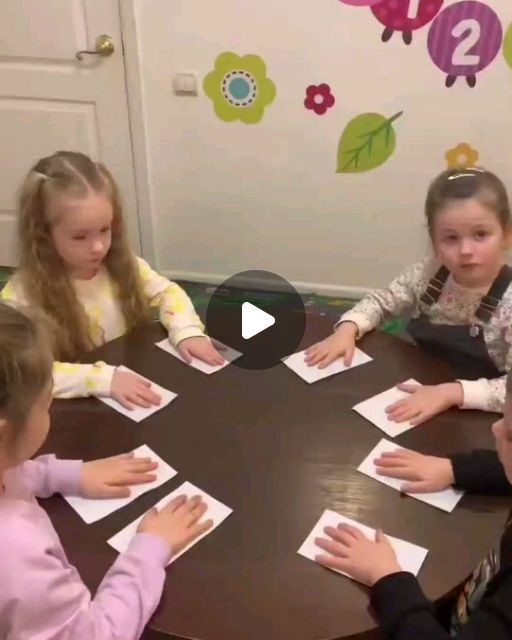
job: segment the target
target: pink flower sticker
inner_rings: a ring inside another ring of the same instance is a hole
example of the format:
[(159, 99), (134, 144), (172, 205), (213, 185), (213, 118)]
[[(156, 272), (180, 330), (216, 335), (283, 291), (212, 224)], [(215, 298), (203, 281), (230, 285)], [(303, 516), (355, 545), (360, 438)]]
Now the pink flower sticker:
[(314, 111), (318, 115), (324, 115), (327, 111), (329, 109), (333, 107), (335, 103), (335, 98), (331, 91), (330, 86), (324, 83), (317, 85), (311, 85), (306, 88), (306, 97), (304, 101), (304, 105), (306, 109)]

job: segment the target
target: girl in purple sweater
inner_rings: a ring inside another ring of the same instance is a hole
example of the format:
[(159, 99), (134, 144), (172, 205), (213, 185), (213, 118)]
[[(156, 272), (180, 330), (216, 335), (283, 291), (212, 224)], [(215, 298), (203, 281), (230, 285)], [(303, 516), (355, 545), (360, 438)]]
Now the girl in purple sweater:
[(59, 460), (50, 455), (30, 460), (45, 440), (49, 427), (49, 410), (52, 394), (52, 353), (42, 332), (27, 316), (0, 302), (0, 639), (7, 640), (89, 640), (138, 639), (160, 600), (165, 577), (165, 568), (171, 556), (208, 529), (212, 521), (199, 523), (207, 507), (199, 498), (179, 497), (159, 512), (152, 510), (143, 519), (127, 552), (119, 556), (106, 575), (93, 599), (74, 567), (69, 564), (56, 532), (44, 510), (39, 507), (34, 497), (46, 497), (56, 493), (97, 498), (121, 497), (129, 495), (129, 486), (154, 480), (152, 473), (156, 465), (148, 459), (137, 459), (129, 455), (83, 463), (75, 460)]

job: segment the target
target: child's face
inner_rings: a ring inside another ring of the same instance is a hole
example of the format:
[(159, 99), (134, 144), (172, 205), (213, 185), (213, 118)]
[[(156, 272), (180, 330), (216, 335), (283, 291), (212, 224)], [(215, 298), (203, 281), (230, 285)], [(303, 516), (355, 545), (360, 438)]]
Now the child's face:
[(436, 216), (432, 231), (432, 240), (436, 255), (443, 265), (452, 273), (459, 284), (470, 287), (486, 286), (492, 282), (504, 260), (504, 254), (508, 245), (509, 233), (504, 231), (495, 212), (483, 206), (475, 199), (451, 202)]
[(19, 433), (15, 439), (12, 449), (8, 455), (7, 467), (15, 466), (20, 464), (31, 458), (40, 448), (46, 439), (49, 429), (50, 423), (49, 410), (52, 399), (52, 383), (49, 383), (45, 389), (39, 396), (34, 403), (28, 415), (25, 425), (19, 429)]
[(496, 443), (496, 447), (500, 461), (503, 467), (508, 480), (512, 485), (512, 399), (507, 398), (505, 405), (505, 409), (503, 418), (495, 423), (492, 428)]
[(85, 198), (75, 199), (63, 196), (57, 197), (53, 204), (58, 222), (52, 227), (52, 236), (56, 250), (65, 263), (72, 277), (81, 278), (89, 278), (94, 276), (109, 250), (111, 245), (111, 228), (113, 216), (112, 204), (107, 196), (101, 193), (91, 192)]

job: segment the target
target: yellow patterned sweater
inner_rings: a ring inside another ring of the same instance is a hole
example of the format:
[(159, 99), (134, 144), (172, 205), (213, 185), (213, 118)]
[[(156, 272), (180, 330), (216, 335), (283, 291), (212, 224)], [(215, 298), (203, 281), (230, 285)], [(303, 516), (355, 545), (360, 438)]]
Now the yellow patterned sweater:
[[(197, 336), (203, 336), (203, 326), (193, 307), (191, 300), (180, 286), (155, 272), (143, 259), (137, 258), (144, 295), (149, 305), (158, 306), (160, 320), (169, 333), (170, 342), (175, 346), (184, 339)], [(103, 266), (91, 280), (72, 280), (79, 301), (82, 305), (89, 321), (91, 338), (95, 346), (99, 346), (124, 334), (126, 330), (126, 324), (113, 283), (106, 269)], [(86, 364), (55, 362), (53, 371), (54, 385), (54, 397), (67, 398), (109, 395), (115, 367), (102, 362)], [(1, 299), (17, 304), (29, 306), (30, 302), (26, 297), (19, 281), (15, 274), (7, 283), (0, 294)]]

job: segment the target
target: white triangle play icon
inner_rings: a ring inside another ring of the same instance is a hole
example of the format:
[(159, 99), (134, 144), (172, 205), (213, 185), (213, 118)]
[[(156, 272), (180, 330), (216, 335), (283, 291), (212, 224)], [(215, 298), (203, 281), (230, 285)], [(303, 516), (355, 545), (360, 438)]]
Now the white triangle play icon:
[(245, 339), (249, 339), (260, 333), (275, 324), (275, 317), (249, 302), (244, 302), (242, 305), (242, 337)]

